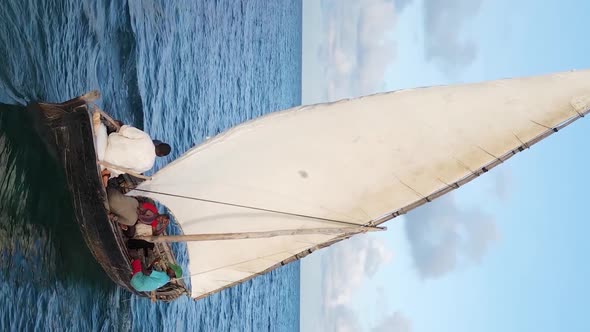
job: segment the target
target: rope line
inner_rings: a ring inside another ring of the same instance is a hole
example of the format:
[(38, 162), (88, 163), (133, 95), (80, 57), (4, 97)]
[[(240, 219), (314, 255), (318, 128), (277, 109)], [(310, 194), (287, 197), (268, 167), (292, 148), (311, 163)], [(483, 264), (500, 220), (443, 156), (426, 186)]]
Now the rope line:
[[(276, 210), (263, 208), (244, 205), (234, 203), (224, 202), (220, 201), (187, 196), (181, 195), (148, 190), (135, 188), (136, 191), (144, 192), (167, 196), (180, 198), (187, 199), (209, 203), (217, 204), (248, 209), (253, 210), (273, 213), (291, 216), (317, 220), (324, 221), (341, 224), (358, 227), (362, 227), (366, 224), (360, 224), (339, 220), (319, 217)], [(374, 228), (370, 226), (366, 226), (364, 227)]]

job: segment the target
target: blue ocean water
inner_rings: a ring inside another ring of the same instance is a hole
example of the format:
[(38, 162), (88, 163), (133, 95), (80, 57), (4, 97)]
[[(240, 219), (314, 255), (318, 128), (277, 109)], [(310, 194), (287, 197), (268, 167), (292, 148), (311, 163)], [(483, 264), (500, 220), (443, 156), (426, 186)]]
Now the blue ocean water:
[[(93, 89), (99, 89), (103, 95), (98, 105), (115, 117), (144, 129), (154, 137), (172, 143), (174, 149), (169, 159), (158, 161), (157, 169), (197, 143), (234, 125), (265, 113), (298, 105), (301, 97), (301, 1), (229, 0), (207, 1), (179, 0), (172, 1), (96, 0), (71, 1), (61, 0), (4, 0), (0, 5), (0, 103), (22, 105), (34, 100), (63, 101)], [(0, 110), (0, 231), (0, 331), (44, 330), (95, 331), (288, 331), (299, 330), (299, 264), (294, 263), (233, 288), (196, 302), (184, 297), (172, 303), (154, 303), (121, 290), (108, 280), (83, 243), (72, 214), (57, 166), (53, 165), (27, 119), (20, 110), (4, 106)], [(186, 256), (179, 249), (179, 260), (186, 262)]]

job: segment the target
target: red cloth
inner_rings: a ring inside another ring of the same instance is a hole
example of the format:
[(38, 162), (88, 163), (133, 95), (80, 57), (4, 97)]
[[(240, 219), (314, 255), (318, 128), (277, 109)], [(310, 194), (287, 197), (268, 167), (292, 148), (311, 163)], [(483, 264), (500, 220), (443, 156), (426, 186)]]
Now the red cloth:
[(155, 205), (148, 202), (143, 202), (141, 206), (143, 209), (148, 210), (152, 212), (157, 215), (158, 213), (157, 207)]
[[(159, 215), (159, 211), (158, 211), (156, 206), (155, 205), (148, 202), (144, 202), (141, 206), (143, 209), (148, 210), (152, 212), (157, 216)], [(151, 222), (150, 224), (154, 229), (157, 228), (158, 224), (158, 222), (157, 218), (154, 218)]]
[(131, 261), (132, 267), (132, 271), (133, 271), (132, 275), (134, 275), (137, 273), (142, 272), (142, 270), (141, 263), (139, 259), (135, 259)]

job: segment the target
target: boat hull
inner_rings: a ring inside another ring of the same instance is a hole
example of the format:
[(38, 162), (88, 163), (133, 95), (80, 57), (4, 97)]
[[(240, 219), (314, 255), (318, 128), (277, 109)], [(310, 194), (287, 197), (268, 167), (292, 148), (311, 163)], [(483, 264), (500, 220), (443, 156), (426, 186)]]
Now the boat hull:
[(166, 301), (172, 300), (183, 294), (188, 293), (183, 283), (169, 284), (161, 288), (153, 294), (135, 291), (130, 283), (132, 273), (128, 251), (126, 245), (126, 239), (117, 225), (108, 219), (108, 203), (106, 193), (101, 180), (95, 152), (91, 118), (87, 108), (86, 101), (80, 98), (76, 98), (62, 104), (34, 103), (28, 106), (28, 110), (37, 116), (41, 116), (41, 131), (50, 148), (63, 167), (71, 197), (77, 223), (88, 247), (107, 275), (118, 285), (138, 295)]

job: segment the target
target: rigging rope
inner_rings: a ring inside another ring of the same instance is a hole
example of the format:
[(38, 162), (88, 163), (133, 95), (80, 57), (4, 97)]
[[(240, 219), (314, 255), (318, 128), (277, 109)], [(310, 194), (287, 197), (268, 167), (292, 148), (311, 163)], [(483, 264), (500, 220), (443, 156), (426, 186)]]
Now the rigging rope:
[(281, 211), (238, 204), (206, 199), (174, 194), (161, 192), (142, 189), (136, 188), (132, 190), (150, 193), (192, 200), (223, 205), (242, 208), (253, 210), (273, 213), (287, 215), (297, 217), (312, 219), (358, 227), (375, 228), (379, 228), (381, 227), (370, 226), (366, 226), (367, 223), (363, 224), (359, 224), (340, 220), (318, 217), (307, 215), (288, 212)]

